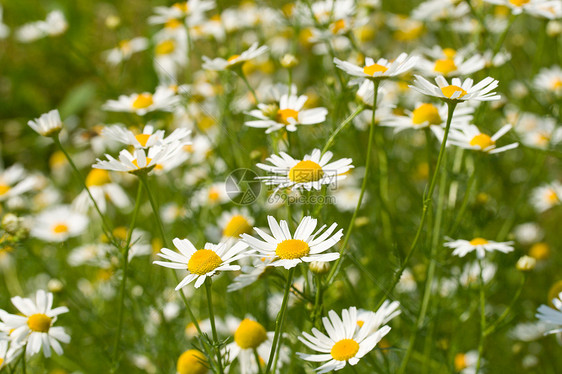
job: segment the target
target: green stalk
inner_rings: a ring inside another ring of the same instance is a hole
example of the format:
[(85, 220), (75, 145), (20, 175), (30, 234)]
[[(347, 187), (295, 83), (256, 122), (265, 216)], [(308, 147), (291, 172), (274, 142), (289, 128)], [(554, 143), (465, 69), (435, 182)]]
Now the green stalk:
[(526, 280), (526, 275), (524, 273), (518, 288), (514, 296), (509, 305), (495, 322), (488, 326), (484, 332), (484, 336), (487, 336), (495, 332), (498, 327), (503, 320), (507, 317), (512, 310), (521, 293)]
[(259, 355), (256, 348), (253, 348), (253, 350), (254, 358), (255, 358), (258, 369), (258, 374), (262, 374), (263, 373), (262, 366), (260, 363), (260, 360)]
[(219, 373), (222, 374), (225, 372), (222, 366), (222, 361), (217, 331), (216, 329), (214, 313), (212, 301), (212, 281), (209, 276), (205, 281), (205, 285), (207, 297), (207, 301), (209, 314), (213, 338), (213, 343), (216, 356)]
[(255, 102), (256, 106), (259, 103), (255, 90), (252, 88), (250, 84), (242, 70), (242, 69), (241, 65), (240, 67), (234, 70), (237, 74), (242, 80), (245, 84), (251, 93)]
[(89, 189), (86, 185), (84, 180), (80, 172), (74, 163), (72, 159), (68, 153), (62, 145), (58, 136), (58, 135), (52, 137), (54, 141), (57, 146), (63, 153), (71, 166), (76, 177), (86, 191), (96, 210), (102, 221), (102, 228), (107, 238), (115, 244), (115, 240), (113, 236), (109, 225), (104, 215), (101, 211), (97, 203), (93, 197)]
[[(367, 184), (371, 163), (371, 157), (374, 140), (375, 128), (375, 117), (378, 94), (378, 90), (380, 82), (379, 80), (374, 80), (374, 92), (372, 112), (372, 118), (367, 149), (365, 170), (358, 202), (351, 219), (339, 252), (340, 255), (336, 263), (332, 268), (326, 280), (326, 285), (330, 285), (333, 280), (339, 271), (344, 254), (354, 226), (355, 221), (362, 203)], [(355, 111), (358, 112), (359, 108)]]
[(478, 356), (475, 373), (479, 372), (481, 364), (484, 345), (486, 327), (485, 304), (485, 295), (483, 275), (483, 268), (481, 259), (478, 259), (480, 270), (479, 278), (480, 282), (480, 318), (480, 336), (478, 350)]
[[(423, 195), (423, 208), (421, 217), (416, 234), (405, 259), (397, 272), (396, 272), (391, 285), (385, 294), (387, 295), (391, 294), (398, 283), (402, 274), (406, 268), (408, 263), (414, 252), (420, 239), (429, 208), (432, 203), (432, 198), (435, 188), (438, 174), (445, 154), (445, 150), (454, 111), (458, 102), (454, 101), (447, 101), (448, 107), (448, 115), (443, 140), (441, 145), (435, 170), (429, 186), (429, 190)], [(377, 307), (378, 308), (384, 302), (384, 298), (382, 298)]]
[(291, 287), (296, 267), (292, 267), (289, 271), (283, 299), (281, 307), (276, 320), (276, 326), (273, 340), (266, 369), (265, 374), (269, 374), (271, 370), (276, 353), (276, 348), (279, 343), (280, 337), (282, 330), (285, 318), (286, 311)]
[(112, 374), (117, 368), (118, 363), (117, 354), (122, 331), (124, 315), (124, 305), (128, 268), (128, 255), (130, 248), (130, 244), (138, 213), (142, 194), (142, 185), (139, 183), (133, 212), (124, 250), (123, 255), (123, 272), (120, 293), (117, 334), (115, 338), (112, 355), (113, 366), (112, 369)]
[(22, 355), (22, 373), (25, 374), (27, 373), (26, 366), (26, 359), (27, 343), (24, 346), (23, 352)]
[(330, 137), (322, 150), (322, 154), (326, 153), (328, 150), (333, 144), (334, 143), (336, 138), (342, 130), (346, 128), (356, 116), (362, 112), (365, 108), (364, 104), (359, 106), (357, 107), (355, 111), (348, 116), (337, 128), (332, 134)]

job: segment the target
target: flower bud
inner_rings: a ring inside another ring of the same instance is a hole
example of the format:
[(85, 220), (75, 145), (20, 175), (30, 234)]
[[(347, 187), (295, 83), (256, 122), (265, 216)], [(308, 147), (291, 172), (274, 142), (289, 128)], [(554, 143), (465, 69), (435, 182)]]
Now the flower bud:
[(314, 261), (309, 264), (309, 270), (315, 274), (319, 275), (327, 273), (330, 269), (331, 267), (330, 263), (326, 262), (316, 261)]
[(534, 269), (536, 265), (536, 259), (532, 257), (526, 255), (524, 256), (523, 256), (518, 260), (516, 264), (516, 268), (521, 271), (530, 271)]

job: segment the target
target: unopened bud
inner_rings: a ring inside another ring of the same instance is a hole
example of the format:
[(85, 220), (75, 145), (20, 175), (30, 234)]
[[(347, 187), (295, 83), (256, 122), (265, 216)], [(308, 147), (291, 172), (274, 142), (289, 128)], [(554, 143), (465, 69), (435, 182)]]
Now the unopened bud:
[(284, 68), (291, 69), (298, 65), (299, 61), (298, 60), (294, 55), (290, 54), (285, 54), (281, 59), (280, 63)]
[(309, 264), (309, 268), (311, 272), (318, 275), (327, 273), (330, 269), (331, 267), (330, 263), (326, 262), (316, 261), (314, 261)]
[(524, 256), (523, 256), (518, 260), (516, 264), (516, 268), (521, 271), (530, 271), (534, 269), (536, 265), (536, 259), (532, 257), (526, 255)]

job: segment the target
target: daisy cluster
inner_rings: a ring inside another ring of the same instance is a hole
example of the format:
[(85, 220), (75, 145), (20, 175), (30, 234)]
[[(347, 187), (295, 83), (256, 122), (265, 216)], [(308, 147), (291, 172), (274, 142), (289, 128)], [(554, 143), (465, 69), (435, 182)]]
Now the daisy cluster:
[(558, 351), (562, 340), (562, 280), (557, 279), (562, 261), (558, 236), (562, 199), (560, 164), (562, 136), (562, 2), (558, 0), (439, 0), (388, 2), (377, 0), (297, 0), (278, 3), (195, 0), (153, 4), (75, 0), (58, 10), (56, 2), (48, 0), (35, 10), (13, 1), (0, 7), (0, 43), (7, 48), (0, 81), (2, 124), (0, 132), (0, 372), (242, 374), (358, 372), (405, 373), (450, 372), (473, 374), (513, 371), (555, 373), (562, 364)]

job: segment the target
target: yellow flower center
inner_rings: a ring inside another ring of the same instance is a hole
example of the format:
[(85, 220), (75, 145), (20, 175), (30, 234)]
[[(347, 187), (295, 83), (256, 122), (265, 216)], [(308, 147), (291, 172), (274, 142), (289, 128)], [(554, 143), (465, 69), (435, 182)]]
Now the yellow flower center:
[(509, 0), (510, 3), (515, 6), (520, 7), (530, 2), (530, 0)]
[(455, 50), (451, 48), (444, 48), (443, 51), (442, 50), (444, 56), (449, 59), (453, 59), (456, 55), (457, 54), (456, 50)]
[(32, 315), (28, 317), (27, 324), (30, 329), (35, 332), (39, 332), (44, 333), (48, 332), (51, 326), (52, 319), (44, 314), (38, 313)]
[(412, 122), (417, 125), (419, 125), (427, 122), (431, 125), (436, 125), (441, 124), (442, 120), (439, 114), (438, 108), (432, 104), (424, 103), (419, 106), (413, 111), (412, 116)]
[(434, 71), (437, 72), (441, 73), (445, 75), (449, 74), (454, 71), (458, 69), (453, 59), (446, 58), (448, 59), (440, 59), (436, 61), (434, 67)]
[(491, 139), (491, 137), (485, 134), (482, 134), (482, 133), (477, 135), (472, 138), (469, 144), (472, 146), (477, 146), (481, 148), (483, 150), (491, 146), (495, 145), (495, 141)]
[(552, 85), (552, 89), (554, 90), (557, 90), (562, 88), (562, 79), (558, 78), (557, 78), (553, 81)]
[(382, 65), (378, 64), (372, 64), (374, 65), (365, 66), (363, 70), (365, 74), (372, 76), (376, 73), (379, 72), (383, 73), (387, 71), (389, 69), (388, 68)]
[(364, 321), (360, 320), (359, 321), (358, 319), (357, 324), (360, 328), (363, 327), (364, 323)]
[[(137, 159), (133, 159), (135, 160), (132, 160), (132, 163), (139, 169), (141, 169), (141, 167), (139, 167)], [(152, 158), (148, 158), (147, 156), (146, 161), (146, 165), (143, 167), (145, 167), (150, 164), (150, 163), (152, 160)]]
[(344, 29), (345, 29), (346, 25), (345, 21), (344, 19), (340, 19), (331, 24), (330, 27), (333, 34), (335, 34)]
[(560, 202), (560, 200), (558, 194), (553, 189), (549, 189), (546, 194), (546, 198), (549, 203), (555, 204)]
[(288, 177), (292, 181), (296, 183), (303, 183), (317, 181), (322, 178), (324, 173), (321, 166), (315, 162), (308, 160), (299, 161), (295, 166), (290, 169)]
[(174, 52), (175, 48), (175, 42), (172, 40), (166, 40), (156, 45), (155, 49), (155, 53), (158, 55), (166, 55), (171, 53)]
[(186, 1), (187, 2), (176, 3), (171, 6), (185, 13), (187, 13), (188, 9), (188, 2)]
[(540, 243), (534, 243), (529, 250), (529, 255), (537, 260), (543, 260), (548, 258), (550, 254), (550, 248), (548, 244), (543, 242), (538, 242)]
[(67, 233), (69, 229), (68, 227), (69, 226), (64, 223), (59, 223), (52, 227), (53, 232), (57, 234)]
[(177, 365), (177, 372), (180, 374), (206, 374), (209, 370), (206, 358), (203, 353), (194, 349), (186, 351), (178, 358)]
[(135, 139), (139, 142), (142, 147), (145, 147), (151, 135), (149, 134), (139, 134), (135, 136)]
[(4, 361), (1, 357), (0, 360), (0, 369), (2, 366)]
[(119, 42), (119, 48), (125, 53), (129, 52), (131, 49), (131, 45), (129, 40), (123, 40)]
[(181, 22), (177, 19), (171, 19), (165, 22), (165, 28), (174, 29), (180, 26), (181, 24)]
[(220, 194), (218, 190), (214, 188), (211, 188), (208, 193), (208, 198), (213, 202), (215, 202), (219, 200), (220, 198)]
[(202, 249), (197, 251), (193, 254), (188, 262), (187, 268), (190, 273), (200, 275), (204, 275), (214, 270), (221, 265), (222, 261), (220, 257), (213, 251), (209, 249)]
[(354, 357), (357, 353), (360, 347), (356, 341), (352, 339), (343, 339), (334, 344), (331, 350), (331, 355), (335, 360), (340, 361), (346, 361)]
[(467, 93), (465, 90), (460, 87), (454, 85), (450, 85), (445, 87), (441, 88), (441, 90), (444, 96), (448, 98), (451, 98), (455, 92), (460, 91), (461, 93), (457, 98), (457, 99), (462, 97), (466, 95)]
[(308, 243), (304, 241), (296, 239), (288, 239), (283, 241), (278, 244), (276, 250), (276, 254), (279, 258), (284, 259), (294, 259), (301, 258), (309, 254), (310, 250)]
[(10, 186), (5, 184), (0, 183), (0, 196), (4, 195), (5, 194), (10, 190)]
[(138, 95), (137, 95), (136, 99), (133, 102), (132, 106), (136, 109), (141, 109), (146, 108), (152, 105), (153, 103), (153, 98), (151, 94), (147, 93), (142, 93)]
[(458, 353), (456, 356), (455, 354), (454, 363), (456, 371), (460, 371), (466, 368), (467, 368), (466, 355), (462, 353)]
[(248, 319), (244, 319), (240, 324), (234, 334), (234, 339), (240, 348), (245, 349), (254, 349), (258, 348), (261, 344), (267, 340), (267, 333), (264, 327), (259, 323), (255, 321)]
[(228, 61), (229, 63), (240, 57), (241, 56), (236, 54), (231, 56), (227, 59), (227, 63)]
[(112, 232), (115, 237), (122, 240), (125, 240), (127, 236), (128, 232), (127, 228), (123, 226), (119, 226), (114, 229), (113, 232)]
[(234, 215), (225, 227), (223, 231), (223, 235), (229, 237), (233, 237), (238, 238), (241, 234), (245, 233), (249, 233), (252, 229), (252, 227), (244, 216), (240, 215)]
[(489, 243), (489, 241), (483, 238), (478, 237), (478, 238), (471, 239), (469, 243), (474, 246), (479, 245), (484, 245)]
[(291, 109), (279, 109), (277, 112), (277, 120), (287, 125), (289, 124), (289, 119), (291, 118), (295, 120), (298, 120), (298, 116), (299, 112), (295, 110)]
[(97, 186), (101, 186), (106, 184), (110, 182), (109, 173), (107, 170), (99, 169), (92, 169), (88, 174), (86, 178), (86, 182), (85, 182), (87, 187)]

